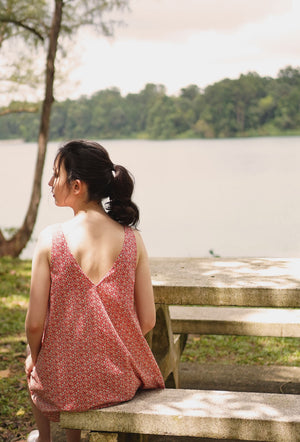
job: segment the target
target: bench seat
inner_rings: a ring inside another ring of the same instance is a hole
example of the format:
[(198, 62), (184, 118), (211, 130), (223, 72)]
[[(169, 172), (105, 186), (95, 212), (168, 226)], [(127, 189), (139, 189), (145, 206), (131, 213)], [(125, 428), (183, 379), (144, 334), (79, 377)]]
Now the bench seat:
[[(267, 393), (254, 393), (174, 389), (140, 391), (131, 401), (114, 406), (97, 410), (92, 410), (85, 412), (61, 412), (61, 427), (87, 430), (97, 432), (109, 432), (106, 439), (105, 433), (94, 440), (118, 440), (117, 433), (129, 433), (200, 437), (206, 438), (246, 440), (277, 442), (294, 442), (299, 441), (300, 429), (300, 396), (296, 395), (271, 394)], [(116, 438), (112, 439), (114, 433)]]
[(174, 306), (169, 306), (169, 308), (173, 332), (180, 334), (205, 334), (238, 335), (262, 336), (281, 337), (300, 337), (300, 309), (260, 308), (226, 307)]

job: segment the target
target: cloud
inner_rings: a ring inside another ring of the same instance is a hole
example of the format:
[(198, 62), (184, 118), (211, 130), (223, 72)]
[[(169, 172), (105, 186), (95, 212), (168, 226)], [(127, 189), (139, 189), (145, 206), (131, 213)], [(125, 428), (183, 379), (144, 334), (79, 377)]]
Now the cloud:
[(269, 17), (264, 21), (264, 26), (253, 28), (253, 35), (255, 44), (260, 47), (261, 51), (269, 56), (276, 57), (289, 57), (293, 63), (299, 64), (300, 56), (300, 48), (299, 44), (300, 38), (300, 29), (299, 25), (300, 21), (300, 2), (295, 0), (293, 10), (289, 13), (284, 14), (281, 16), (275, 16)]
[(116, 30), (116, 36), (123, 38), (158, 40), (173, 38), (177, 36), (178, 38), (195, 32), (213, 30), (220, 32), (231, 32), (243, 26), (248, 23), (259, 22), (270, 16), (283, 14), (291, 10), (294, 0), (190, 0), (132, 0), (130, 4), (131, 12), (127, 13), (123, 13), (119, 16), (127, 25)]
[(76, 44), (74, 57), (78, 60), (79, 67), (71, 72), (70, 79), (78, 85), (70, 92), (70, 96), (77, 96), (82, 93), (90, 94), (94, 91), (114, 86), (119, 87), (122, 93), (138, 92), (148, 83), (164, 84), (170, 94), (177, 93), (181, 88), (191, 84), (196, 84), (202, 88), (224, 78), (238, 78), (241, 73), (255, 72), (263, 76), (276, 76), (279, 70), (288, 65), (299, 66), (300, 48), (298, 44), (300, 37), (300, 1), (270, 0), (132, 0), (131, 5), (133, 12), (124, 16), (124, 20), (129, 24), (126, 29), (116, 29), (115, 39), (102, 38), (83, 29)]

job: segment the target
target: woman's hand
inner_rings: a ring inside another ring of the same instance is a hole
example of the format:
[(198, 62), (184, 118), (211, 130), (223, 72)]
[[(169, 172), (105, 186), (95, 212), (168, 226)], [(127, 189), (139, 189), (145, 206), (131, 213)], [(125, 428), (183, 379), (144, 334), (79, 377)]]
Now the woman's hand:
[(30, 378), (30, 376), (35, 364), (34, 364), (32, 359), (31, 354), (29, 354), (26, 359), (25, 362), (25, 372), (28, 378), (29, 376)]

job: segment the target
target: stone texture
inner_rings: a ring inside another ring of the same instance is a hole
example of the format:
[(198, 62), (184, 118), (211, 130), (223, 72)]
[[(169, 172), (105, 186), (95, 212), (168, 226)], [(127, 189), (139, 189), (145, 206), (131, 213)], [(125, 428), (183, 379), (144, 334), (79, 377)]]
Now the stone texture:
[[(191, 389), (220, 390), (255, 392), (281, 393), (286, 394), (296, 394), (300, 395), (300, 367), (272, 366), (251, 366), (208, 364), (200, 364), (187, 362), (183, 363), (181, 362), (179, 366), (180, 383), (182, 388)], [(194, 442), (200, 439), (200, 438), (191, 438), (187, 436), (182, 436), (175, 439), (173, 436), (163, 436), (151, 435), (148, 442)], [(60, 429), (58, 425), (52, 423), (52, 428), (55, 432), (53, 438), (53, 442), (66, 442), (64, 431)], [(86, 434), (82, 431), (82, 442), (87, 442)], [(220, 439), (207, 439), (210, 442), (216, 441)], [(201, 438), (201, 442), (207, 441), (206, 440)], [(231, 438), (228, 442), (232, 441)]]
[(186, 305), (225, 305), (271, 307), (300, 307), (300, 259), (286, 259), (250, 258), (246, 259), (196, 258), (151, 258), (150, 263), (156, 303)]
[(107, 433), (109, 434), (101, 433), (90, 433), (89, 440), (89, 442), (118, 442), (118, 434), (116, 433)]
[(96, 431), (133, 432), (149, 434), (163, 434), (168, 435), (202, 437), (279, 442), (296, 442), (300, 433), (300, 397), (296, 395), (286, 395), (247, 393), (219, 391), (202, 391), (168, 389), (159, 391), (141, 392), (130, 402), (100, 410), (94, 410), (87, 413), (62, 413), (61, 422), (62, 426), (73, 428), (88, 428)]
[(179, 366), (180, 383), (182, 388), (189, 389), (222, 390), (229, 391), (252, 392), (259, 392), (285, 394), (295, 394), (300, 395), (300, 367), (245, 365), (201, 364), (193, 362), (181, 362)]
[(300, 309), (263, 308), (221, 307), (169, 306), (172, 325), (173, 333), (198, 334), (242, 335), (261, 336), (286, 337), (300, 337)]
[(184, 347), (185, 339), (178, 335), (174, 336), (173, 334), (168, 305), (156, 305), (156, 325), (151, 335), (151, 342), (149, 342), (151, 348), (162, 374), (167, 387), (170, 388), (179, 388), (179, 365), (180, 357)]

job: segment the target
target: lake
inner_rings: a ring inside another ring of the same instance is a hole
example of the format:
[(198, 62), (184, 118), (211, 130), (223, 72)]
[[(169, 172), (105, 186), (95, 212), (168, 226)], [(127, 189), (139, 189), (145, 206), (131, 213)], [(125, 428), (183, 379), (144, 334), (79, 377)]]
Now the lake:
[[(135, 176), (136, 186), (134, 198), (141, 211), (140, 229), (151, 257), (209, 257), (211, 250), (222, 257), (300, 257), (300, 206), (299, 201), (300, 137), (269, 137), (240, 139), (155, 141), (141, 140), (106, 140), (102, 142), (109, 152), (113, 163), (126, 166)], [(0, 193), (0, 227), (18, 227), (22, 222), (30, 197), (36, 154), (36, 144), (19, 141), (0, 141), (0, 174), (2, 182)], [(56, 207), (47, 184), (52, 172), (53, 160), (60, 143), (50, 142), (48, 148), (43, 181), (43, 194), (32, 242), (24, 250), (21, 257), (30, 259), (37, 234), (49, 223), (61, 222), (73, 216), (71, 209)]]

